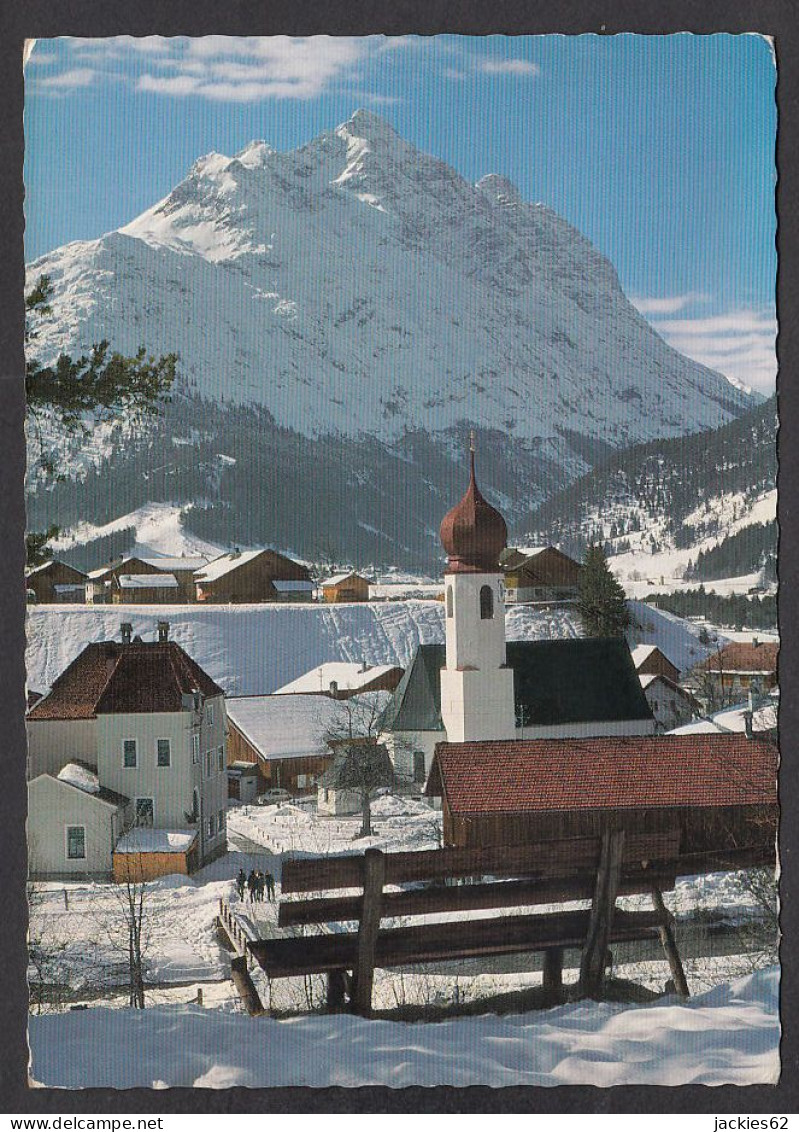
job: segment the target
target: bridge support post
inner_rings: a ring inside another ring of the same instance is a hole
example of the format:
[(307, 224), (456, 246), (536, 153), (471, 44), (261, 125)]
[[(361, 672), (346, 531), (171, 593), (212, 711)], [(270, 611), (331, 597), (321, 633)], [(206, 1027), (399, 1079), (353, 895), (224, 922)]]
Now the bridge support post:
[(582, 997), (596, 997), (600, 992), (604, 981), (606, 960), (616, 898), (621, 874), (624, 830), (605, 829), (602, 836), (599, 863), (587, 934), (581, 957), (579, 992)]
[(355, 1012), (367, 1017), (371, 1014), (376, 948), (381, 916), (382, 895), (385, 877), (385, 861), (382, 851), (375, 849), (367, 849), (364, 856), (363, 904), (358, 932), (356, 965), (353, 974), (353, 990), (352, 1001)]
[(663, 900), (660, 890), (654, 883), (651, 887), (651, 893), (655, 909), (661, 920), (659, 931), (660, 939), (669, 964), (676, 991), (681, 997), (686, 998), (690, 997), (690, 993), (673, 931), (671, 918)]

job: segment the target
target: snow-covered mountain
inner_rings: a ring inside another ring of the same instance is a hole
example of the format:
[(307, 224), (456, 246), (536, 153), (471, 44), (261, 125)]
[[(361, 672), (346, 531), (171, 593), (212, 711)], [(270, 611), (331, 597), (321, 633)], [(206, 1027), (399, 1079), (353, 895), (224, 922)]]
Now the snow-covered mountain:
[(153, 352), (179, 351), (183, 370), (204, 397), (265, 405), (280, 424), (311, 436), (326, 431), (393, 439), (410, 429), (440, 432), (469, 420), (525, 438), (552, 435), (556, 426), (603, 439), (615, 447), (660, 435), (673, 435), (723, 423), (750, 402), (730, 382), (670, 349), (625, 298), (612, 265), (579, 233), (544, 205), (525, 203), (507, 179), (491, 174), (473, 186), (444, 163), (407, 145), (380, 117), (358, 110), (349, 121), (295, 151), (279, 153), (256, 141), (232, 158), (213, 153), (199, 159), (172, 193), (129, 224), (97, 240), (69, 244), (32, 263), (30, 275), (50, 274), (56, 290), (52, 320), (36, 341), (40, 355), (86, 348), (103, 337), (128, 353), (143, 343)]
[[(410, 540), (383, 525), (371, 497), (386, 495), (400, 466), (413, 467), (414, 493), (434, 484), (449, 497), (453, 458), (462, 456), (466, 427), (479, 427), (484, 488), (512, 519), (585, 471), (609, 450), (649, 439), (704, 430), (734, 419), (753, 402), (724, 378), (672, 350), (626, 299), (613, 267), (581, 234), (544, 205), (525, 202), (505, 178), (492, 174), (472, 185), (440, 160), (417, 151), (378, 116), (358, 110), (347, 123), (286, 154), (254, 141), (234, 157), (207, 154), (169, 195), (126, 226), (93, 241), (71, 243), (29, 264), (29, 283), (46, 273), (55, 287), (51, 316), (39, 328), (34, 348), (44, 363), (63, 350), (75, 355), (105, 338), (119, 351), (179, 352), (182, 387), (210, 408), (201, 414), (207, 443), (223, 454), (235, 447), (240, 413), (256, 412), (275, 429), (275, 456), (284, 460), (287, 436), (307, 477), (296, 490), (318, 499), (318, 480), (344, 480), (349, 525), (375, 531), (374, 543), (340, 550), (419, 564), (432, 555), (439, 499), (418, 517), (419, 529)], [(208, 497), (227, 507), (229, 522), (199, 532), (213, 539), (247, 541), (234, 531), (242, 493), (225, 495), (224, 476), (215, 473)], [(114, 478), (131, 439), (120, 430), (87, 463), (105, 466), (106, 499), (118, 489)], [(88, 499), (78, 518), (103, 524), (114, 518)], [(66, 471), (87, 468), (72, 446), (62, 453)], [(148, 501), (138, 496), (118, 511), (120, 515)], [(250, 498), (247, 522), (263, 503)], [(65, 522), (51, 496), (52, 521)], [(191, 496), (149, 496), (180, 503)], [(263, 525), (256, 538), (276, 542)]]

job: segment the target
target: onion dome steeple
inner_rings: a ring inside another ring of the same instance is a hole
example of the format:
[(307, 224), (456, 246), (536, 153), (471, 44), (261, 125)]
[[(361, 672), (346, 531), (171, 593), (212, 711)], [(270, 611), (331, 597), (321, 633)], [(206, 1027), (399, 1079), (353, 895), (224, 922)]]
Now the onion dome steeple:
[(499, 556), (506, 545), (507, 535), (506, 524), (502, 515), (485, 500), (476, 484), (475, 465), (474, 431), (470, 437), (470, 478), (467, 490), (461, 501), (445, 515), (440, 527), (440, 538), (448, 557), (447, 573), (493, 573), (498, 571)]

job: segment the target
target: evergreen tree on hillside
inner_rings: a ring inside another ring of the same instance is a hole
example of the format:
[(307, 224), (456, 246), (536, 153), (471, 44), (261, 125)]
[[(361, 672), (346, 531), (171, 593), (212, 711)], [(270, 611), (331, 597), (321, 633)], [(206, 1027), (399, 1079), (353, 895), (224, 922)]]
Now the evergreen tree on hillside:
[(629, 623), (629, 614), (624, 591), (609, 569), (604, 551), (601, 546), (592, 544), (586, 551), (580, 579), (578, 599), (578, 610), (586, 635), (594, 637), (622, 637)]

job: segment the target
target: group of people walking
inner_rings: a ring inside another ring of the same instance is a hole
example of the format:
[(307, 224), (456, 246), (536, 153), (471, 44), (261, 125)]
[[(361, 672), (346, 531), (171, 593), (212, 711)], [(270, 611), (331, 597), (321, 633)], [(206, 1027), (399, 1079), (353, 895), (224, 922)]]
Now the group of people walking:
[(238, 873), (236, 882), (239, 898), (243, 902), (245, 888), (247, 889), (250, 903), (263, 902), (265, 891), (270, 902), (275, 900), (275, 884), (274, 877), (269, 873), (263, 873), (259, 870), (252, 869), (248, 877), (242, 867)]

